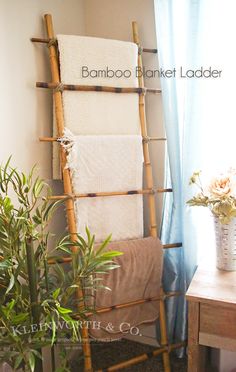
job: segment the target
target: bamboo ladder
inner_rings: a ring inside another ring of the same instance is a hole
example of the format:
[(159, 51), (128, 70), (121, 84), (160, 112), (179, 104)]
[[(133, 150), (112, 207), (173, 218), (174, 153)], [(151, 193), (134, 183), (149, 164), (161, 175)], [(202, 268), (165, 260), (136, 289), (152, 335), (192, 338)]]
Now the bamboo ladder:
[[(150, 228), (150, 236), (157, 237), (156, 213), (155, 208), (155, 193), (172, 192), (172, 189), (154, 189), (152, 170), (149, 153), (149, 142), (163, 140), (166, 138), (148, 137), (147, 133), (145, 107), (145, 93), (161, 93), (160, 89), (145, 89), (143, 77), (139, 77), (139, 88), (127, 88), (95, 86), (61, 84), (60, 79), (60, 73), (57, 44), (54, 34), (52, 19), (51, 14), (46, 14), (44, 17), (48, 39), (38, 38), (31, 38), (31, 41), (48, 44), (52, 80), (50, 83), (40, 82), (36, 82), (36, 87), (49, 89), (53, 89), (53, 94), (55, 106), (55, 112), (58, 135), (57, 137), (41, 137), (40, 141), (52, 142), (55, 141), (59, 143), (64, 131), (64, 122), (62, 98), (62, 90), (84, 91), (111, 92), (115, 94), (130, 93), (135, 93), (139, 94), (139, 108), (141, 131), (143, 139), (143, 149), (146, 183), (148, 189), (113, 192), (78, 194), (73, 193), (69, 169), (65, 167), (66, 163), (66, 153), (62, 146), (60, 146), (60, 158), (63, 182), (64, 186), (64, 194), (60, 195), (52, 196), (51, 199), (65, 199), (66, 209), (69, 231), (72, 241), (76, 241), (76, 224), (74, 204), (74, 198), (86, 198), (103, 196), (106, 197), (117, 195), (127, 195), (140, 194), (147, 195), (148, 199)], [(117, 309), (135, 306), (150, 301), (160, 301), (160, 316), (161, 346), (157, 349), (150, 353), (141, 355), (131, 359), (107, 368), (106, 371), (116, 371), (146, 360), (149, 358), (162, 354), (165, 372), (170, 372), (170, 368), (169, 353), (173, 350), (184, 346), (186, 342), (181, 342), (173, 344), (168, 343), (166, 327), (165, 310), (164, 301), (168, 298), (182, 294), (179, 292), (171, 292), (165, 293), (161, 288), (161, 296), (134, 301), (123, 304), (119, 304), (111, 307), (97, 309), (97, 313), (104, 313)], [(82, 328), (82, 345), (84, 357), (84, 370), (87, 372), (92, 371), (91, 349), (90, 348), (88, 332), (87, 328)], [(156, 49), (141, 48), (139, 39), (137, 22), (132, 22), (133, 36), (133, 40), (137, 45), (139, 49), (138, 60), (138, 67), (142, 69), (142, 52), (153, 53), (157, 53)], [(67, 263), (71, 261), (71, 257), (63, 257), (58, 259), (49, 259), (48, 264), (63, 263)], [(85, 307), (82, 298), (82, 289), (75, 294), (79, 302), (79, 307)], [(183, 243), (176, 243), (172, 244), (165, 244), (162, 248), (167, 249), (181, 247)], [(74, 314), (74, 319), (79, 319), (79, 314)], [(86, 313), (87, 317), (93, 315), (92, 313)], [(72, 247), (73, 251), (79, 248)]]

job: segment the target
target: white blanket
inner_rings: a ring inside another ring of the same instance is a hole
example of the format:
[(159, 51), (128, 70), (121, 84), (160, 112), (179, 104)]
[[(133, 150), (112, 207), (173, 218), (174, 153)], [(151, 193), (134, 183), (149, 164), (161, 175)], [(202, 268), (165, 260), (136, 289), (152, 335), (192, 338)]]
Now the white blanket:
[[(60, 58), (61, 81), (68, 84), (97, 85), (119, 87), (138, 87), (138, 80), (136, 77), (135, 70), (137, 63), (138, 50), (136, 44), (128, 42), (90, 37), (86, 37), (69, 35), (57, 35)], [(71, 130), (74, 134), (140, 134), (140, 126), (138, 104), (138, 94), (134, 93), (130, 94), (121, 94), (98, 92), (84, 92), (64, 91), (63, 95), (65, 126)], [(108, 67), (111, 71), (126, 70), (131, 71), (131, 78), (120, 77), (106, 78), (103, 73), (101, 77), (82, 77), (82, 66), (87, 67), (89, 71), (93, 70), (97, 71), (106, 69)]]
[[(136, 44), (128, 42), (90, 37), (67, 35), (57, 35), (60, 58), (60, 63), (61, 79), (62, 83), (88, 85), (96, 85), (120, 87), (138, 87), (138, 80), (136, 76), (135, 69), (137, 64), (138, 50)], [(140, 134), (140, 127), (138, 103), (138, 94), (121, 94), (98, 92), (85, 92), (63, 91), (63, 103), (65, 126), (71, 130), (75, 135), (82, 134), (102, 135), (113, 134)], [(113, 71), (122, 70), (126, 70), (131, 72), (131, 78), (120, 77), (106, 78), (102, 76), (96, 78), (88, 77), (82, 77), (82, 66), (87, 66), (89, 71), (94, 70), (96, 71), (108, 68)], [(58, 155), (58, 144), (53, 144), (53, 179), (61, 179), (60, 167)], [(58, 134), (54, 124), (54, 136)]]
[[(74, 193), (88, 193), (118, 191), (125, 191), (142, 189), (142, 171), (143, 167), (142, 144), (142, 139), (140, 135), (114, 136), (110, 135), (106, 136), (71, 136), (69, 133), (69, 139), (73, 141), (67, 160), (71, 173), (73, 188)], [(85, 226), (88, 226), (92, 233), (96, 235), (96, 241), (99, 242), (112, 233), (112, 240), (122, 240), (143, 237), (143, 202), (142, 195), (126, 195), (124, 196), (116, 196), (81, 198), (76, 200), (77, 229), (84, 237), (85, 233)]]

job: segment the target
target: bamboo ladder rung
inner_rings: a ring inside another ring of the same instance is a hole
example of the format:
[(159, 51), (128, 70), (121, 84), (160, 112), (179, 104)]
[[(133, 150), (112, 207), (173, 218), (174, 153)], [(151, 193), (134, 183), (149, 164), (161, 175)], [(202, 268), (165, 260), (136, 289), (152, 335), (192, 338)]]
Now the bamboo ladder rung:
[[(165, 300), (172, 297), (177, 297), (183, 295), (183, 293), (178, 291), (171, 291), (165, 293), (161, 296), (152, 297), (144, 299), (141, 299), (133, 301), (126, 303), (114, 305), (109, 307), (101, 308), (96, 308), (94, 311), (96, 312), (85, 312), (83, 315), (87, 317), (93, 316), (94, 314), (98, 314), (107, 313), (111, 311), (126, 308), (131, 307), (145, 303), (154, 301)], [(81, 315), (75, 313), (72, 315), (73, 319), (81, 320)]]
[(29, 39), (33, 42), (39, 43), (43, 43), (47, 44), (51, 42), (52, 41), (57, 40), (53, 38), (43, 38), (33, 37)]
[(146, 53), (150, 53), (157, 54), (158, 52), (159, 51), (155, 48), (141, 48), (141, 51)]
[[(55, 142), (60, 143), (62, 142), (62, 138), (58, 137), (39, 137), (39, 141), (42, 142)], [(160, 141), (166, 141), (166, 138), (164, 137), (153, 137), (145, 136), (147, 137), (143, 137), (143, 141), (145, 142)]]
[[(62, 256), (60, 257), (56, 257), (48, 258), (48, 265), (49, 263), (51, 265), (59, 263), (58, 264), (70, 263), (72, 260), (73, 259), (69, 256)], [(163, 249), (171, 249), (180, 248), (182, 247), (182, 243), (173, 243), (169, 244), (165, 244), (163, 245)]]
[[(41, 43), (48, 44), (52, 42), (57, 42), (57, 40), (53, 38), (54, 39), (44, 38), (40, 38), (32, 37), (30, 40), (33, 42), (37, 43)], [(150, 53), (156, 54), (159, 51), (155, 48), (144, 48), (142, 47), (140, 48), (141, 52)]]
[(182, 247), (182, 243), (180, 242), (178, 243), (164, 244), (163, 247), (165, 249), (180, 248)]
[[(50, 200), (63, 200), (85, 198), (105, 197), (118, 196), (142, 195), (153, 195), (157, 193), (167, 193), (172, 192), (174, 191), (170, 188), (165, 189), (159, 188), (161, 189), (148, 189), (136, 190), (122, 191), (102, 192), (80, 194), (74, 193), (67, 194), (61, 195), (54, 195), (47, 198)], [(151, 226), (155, 226), (157, 225), (153, 225)]]
[(153, 137), (145, 136), (147, 137), (143, 137), (143, 142), (147, 142), (158, 141), (164, 141), (168, 140), (164, 137)]
[(178, 343), (163, 346), (152, 351), (144, 354), (142, 354), (126, 361), (119, 363), (105, 369), (100, 369), (95, 371), (98, 372), (107, 372), (118, 371), (120, 370), (128, 367), (145, 361), (149, 359), (157, 356), (165, 352), (169, 354), (170, 353), (174, 350), (179, 348), (184, 347), (187, 345), (187, 341), (183, 341)]
[(143, 94), (148, 93), (153, 93), (157, 94), (161, 93), (161, 89), (148, 88), (142, 87), (121, 87), (103, 86), (99, 85), (95, 86), (91, 85), (86, 85), (66, 84), (50, 82), (36, 82), (36, 87), (39, 88), (53, 89), (57, 91), (61, 91), (61, 92), (65, 90), (72, 91), (85, 91), (90, 92), (88, 91), (103, 92), (120, 94), (124, 93), (128, 94), (133, 93)]

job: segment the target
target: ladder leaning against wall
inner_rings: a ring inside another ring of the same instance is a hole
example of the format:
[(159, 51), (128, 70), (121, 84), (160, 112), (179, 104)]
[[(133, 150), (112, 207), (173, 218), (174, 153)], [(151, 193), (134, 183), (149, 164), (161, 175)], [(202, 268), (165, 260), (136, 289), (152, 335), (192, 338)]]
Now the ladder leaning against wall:
[[(156, 211), (155, 208), (155, 193), (172, 192), (172, 189), (155, 189), (153, 183), (152, 166), (150, 161), (149, 150), (149, 142), (161, 140), (158, 138), (148, 136), (146, 123), (145, 98), (145, 93), (161, 93), (161, 89), (147, 89), (144, 85), (144, 80), (142, 76), (138, 76), (139, 87), (135, 88), (123, 88), (104, 86), (71, 85), (61, 84), (60, 77), (60, 68), (58, 54), (57, 40), (55, 39), (52, 20), (52, 16), (47, 13), (44, 17), (47, 35), (47, 38), (31, 38), (31, 42), (36, 42), (43, 43), (48, 46), (52, 80), (50, 83), (36, 83), (37, 87), (52, 89), (55, 109), (55, 114), (57, 129), (57, 137), (46, 137), (40, 138), (41, 141), (54, 142), (63, 137), (64, 131), (64, 121), (62, 95), (63, 90), (79, 91), (91, 91), (110, 92), (115, 94), (130, 93), (137, 93), (139, 96), (139, 112), (141, 129), (141, 133), (143, 140), (143, 150), (146, 185), (146, 189), (117, 192), (97, 193), (92, 195), (88, 193), (83, 195), (73, 194), (72, 183), (69, 169), (65, 167), (66, 163), (66, 150), (60, 145), (60, 159), (64, 190), (64, 194), (59, 196), (55, 196), (54, 199), (65, 199), (66, 211), (69, 231), (72, 241), (75, 241), (77, 232), (76, 225), (74, 199), (80, 197), (90, 197), (103, 196), (120, 195), (139, 194), (146, 195), (148, 199), (149, 219), (150, 223), (149, 230), (149, 235), (153, 237), (157, 237)], [(161, 334), (160, 347), (150, 353), (141, 355), (107, 368), (106, 371), (116, 371), (144, 361), (148, 359), (162, 354), (164, 368), (165, 372), (171, 372), (169, 353), (173, 350), (184, 346), (186, 342), (181, 342), (173, 344), (168, 343), (166, 326), (165, 305), (165, 300), (170, 297), (180, 295), (180, 292), (171, 292), (165, 293), (161, 288), (161, 295), (159, 299), (160, 309), (159, 317)], [(88, 332), (87, 328), (82, 328), (82, 344), (84, 359), (84, 371), (93, 371), (91, 351)], [(157, 53), (157, 49), (151, 49), (143, 48), (140, 44), (137, 22), (132, 22), (133, 40), (138, 46), (138, 67), (142, 70), (142, 52)], [(149, 298), (127, 303), (122, 305), (122, 307), (138, 306), (140, 304), (152, 300), (158, 300)], [(163, 246), (164, 250), (183, 246), (180, 242), (173, 244), (167, 244)], [(103, 313), (114, 310), (116, 306), (112, 308), (102, 309)], [(82, 298), (82, 293), (78, 290), (77, 295), (78, 299)], [(61, 262), (68, 262), (66, 256)], [(74, 251), (79, 247), (73, 247)]]

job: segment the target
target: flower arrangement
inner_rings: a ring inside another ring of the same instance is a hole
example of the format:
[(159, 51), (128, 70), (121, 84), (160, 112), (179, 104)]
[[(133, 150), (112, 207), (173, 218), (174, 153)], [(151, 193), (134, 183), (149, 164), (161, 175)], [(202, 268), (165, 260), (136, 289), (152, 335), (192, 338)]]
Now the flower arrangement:
[(187, 202), (190, 206), (202, 206), (207, 207), (210, 209), (214, 216), (218, 217), (220, 222), (223, 224), (229, 223), (236, 215), (236, 170), (230, 168), (226, 173), (217, 175), (204, 187), (201, 180), (201, 171), (194, 172), (190, 179), (189, 185), (196, 185), (200, 191)]

